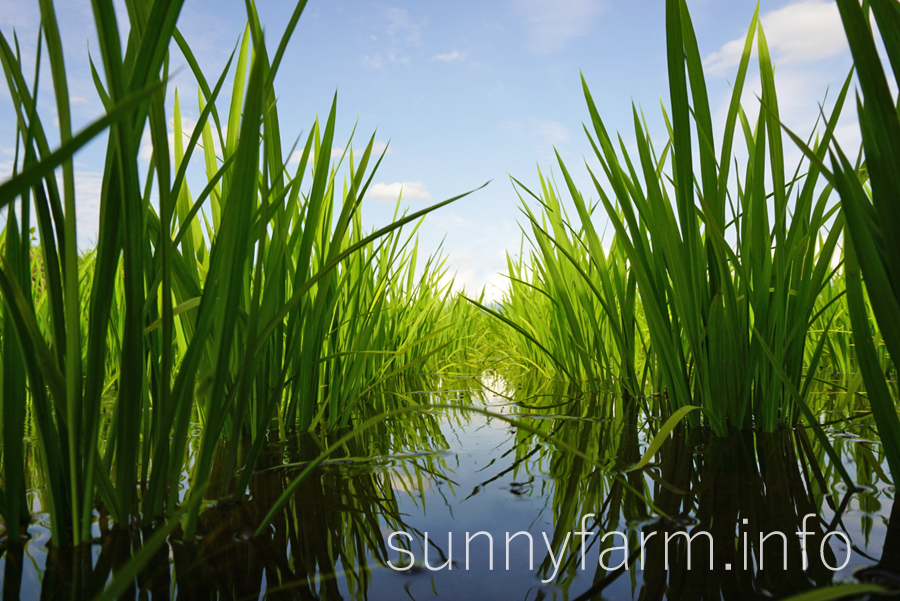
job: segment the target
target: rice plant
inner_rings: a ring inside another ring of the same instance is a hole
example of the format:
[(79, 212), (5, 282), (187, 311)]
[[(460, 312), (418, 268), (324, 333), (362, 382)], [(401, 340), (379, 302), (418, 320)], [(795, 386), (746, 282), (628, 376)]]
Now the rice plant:
[[(398, 215), (384, 228), (363, 232), (360, 207), (382, 157), (373, 155), (374, 138), (333, 165), (330, 155), (336, 129), (336, 98), (325, 120), (315, 122), (303, 144), (298, 167), (288, 170), (273, 81), (306, 2), (298, 2), (274, 54), (269, 53), (253, 3), (248, 4), (246, 32), (222, 73), (207, 79), (176, 26), (182, 2), (126, 3), (131, 30), (123, 41), (111, 1), (93, 2), (102, 60), (93, 80), (107, 113), (82, 131), (72, 133), (66, 70), (53, 3), (40, 2), (42, 21), (37, 63), (45, 46), (52, 74), (62, 145), (52, 150), (47, 141), (47, 118), (37, 111), (37, 83), (30, 84), (14, 43), (0, 35), (0, 57), (17, 116), (20, 168), (0, 188), (0, 206), (8, 209), (0, 277), (3, 323), (3, 482), (0, 509), (10, 533), (27, 518), (22, 434), (32, 418), (37, 429), (50, 496), (54, 545), (87, 541), (98, 502), (119, 524), (173, 515), (182, 502), (189, 508), (184, 536), (192, 537), (215, 453), (224, 452), (228, 474), (237, 468), (239, 444), (246, 435), (252, 440), (232, 495), (241, 499), (262, 445), (274, 425), (284, 438), (295, 430), (344, 427), (376, 410), (382, 384), (459, 343), (445, 332), (453, 318), (442, 310), (449, 293), (437, 258), (430, 261), (416, 282), (416, 241), (398, 230), (454, 198), (411, 214)], [(87, 254), (78, 254), (72, 156), (88, 142), (105, 133), (107, 144), (97, 247)], [(173, 107), (174, 153), (169, 152), (166, 97), (170, 53), (179, 51), (198, 82), (199, 120), (192, 131), (184, 131), (178, 94)], [(203, 425), (185, 500), (179, 489), (192, 422)], [(207, 181), (199, 195), (189, 190), (187, 172), (192, 159), (202, 161)], [(137, 151), (146, 130), (154, 147), (148, 171), (141, 168)], [(105, 397), (114, 396), (108, 430), (100, 431)], [(235, 64), (230, 100), (223, 96), (224, 81)], [(28, 234), (35, 223), (37, 247)], [(342, 185), (341, 165), (349, 171)]]
[[(857, 96), (857, 110), (865, 155), (865, 164), (854, 164), (836, 143), (829, 153), (830, 171), (825, 164), (823, 155), (815, 153), (802, 141), (793, 136), (805, 154), (818, 163), (840, 195), (842, 207), (846, 215), (845, 236), (846, 269), (844, 274), (848, 308), (859, 369), (864, 379), (869, 402), (893, 473), (900, 473), (900, 425), (892, 392), (878, 356), (878, 338), (882, 340), (892, 360), (900, 356), (900, 250), (896, 237), (891, 234), (900, 222), (895, 198), (900, 188), (897, 169), (900, 164), (900, 118), (877, 47), (869, 15), (873, 16), (892, 67), (891, 76), (898, 82), (900, 59), (900, 8), (895, 2), (875, 0), (862, 7), (858, 3), (840, 0), (838, 6), (856, 68), (861, 94)], [(873, 335), (873, 321), (877, 323), (877, 333)]]
[(577, 230), (571, 225), (554, 184), (540, 175), (541, 195), (535, 194), (517, 180), (513, 180), (519, 190), (537, 201), (543, 208), (540, 220), (529, 209), (523, 196), (523, 213), (529, 221), (534, 249), (527, 260), (522, 254), (516, 262), (509, 258), (510, 292), (504, 300), (502, 318), (520, 332), (515, 352), (548, 376), (557, 373), (590, 388), (617, 386), (627, 395), (639, 395), (644, 387), (637, 374), (648, 377), (638, 362), (646, 355), (637, 351), (645, 346), (643, 317), (636, 292), (636, 279), (628, 267), (622, 246), (615, 236), (607, 252), (602, 248), (601, 238), (589, 216), (595, 207), (587, 208), (579, 195), (575, 201), (579, 214), (586, 216)]
[[(642, 110), (633, 106), (634, 152), (608, 129), (582, 76), (587, 136), (600, 169), (587, 165), (596, 200), (581, 191), (561, 157), (533, 190), (513, 177), (523, 216), (521, 251), (508, 259), (509, 289), (499, 304), (458, 295), (443, 253), (422, 257), (417, 237), (423, 217), (461, 195), (412, 213), (397, 208), (385, 227), (367, 227), (361, 209), (380, 163), (374, 135), (336, 158), (337, 100), (290, 149), (279, 116), (275, 77), (307, 1), (299, 0), (273, 53), (252, 2), (247, 2), (247, 25), (221, 73), (204, 73), (177, 25), (182, 1), (125, 2), (129, 28), (123, 31), (111, 0), (92, 2), (100, 47), (93, 80), (105, 114), (79, 132), (72, 127), (66, 65), (53, 0), (40, 0), (41, 24), (34, 70), (20, 57), (18, 40), (0, 33), (0, 59), (15, 112), (17, 159), (0, 195), (7, 222), (0, 238), (0, 506), (9, 556), (19, 562), (33, 504), (49, 512), (54, 553), (80, 568), (79, 577), (114, 578), (101, 594), (112, 599), (134, 584), (163, 591), (173, 581), (163, 543), (177, 537), (175, 582), (184, 591), (205, 543), (235, 536), (223, 523), (241, 517), (240, 534), (261, 541), (274, 531), (275, 563), (254, 563), (255, 577), (297, 561), (271, 585), (312, 586), (315, 574), (363, 567), (345, 581), (364, 597), (370, 581), (364, 557), (387, 558), (378, 515), (384, 507), (391, 527), (402, 523), (393, 486), (372, 473), (355, 483), (309, 479), (325, 461), (446, 447), (434, 413), (462, 408), (514, 428), (513, 476), (535, 466), (552, 474), (554, 543), (573, 532), (579, 509), (597, 505), (607, 531), (627, 520), (649, 531), (671, 530), (675, 516), (688, 514), (727, 539), (739, 515), (760, 513), (770, 498), (780, 509), (751, 525), (752, 531), (795, 530), (802, 510), (821, 515), (825, 503), (839, 519), (831, 469), (848, 485), (887, 483), (877, 450), (826, 439), (825, 429), (870, 406), (892, 472), (900, 473), (900, 425), (888, 376), (900, 351), (896, 226), (900, 120), (866, 15), (870, 7), (900, 82), (900, 9), (895, 2), (838, 0), (863, 90), (857, 104), (867, 162), (853, 164), (833, 138), (853, 80), (849, 74), (831, 109), (805, 141), (782, 127), (769, 48), (758, 13), (752, 15), (721, 136), (715, 137), (701, 58), (685, 0), (665, 2), (669, 96), (661, 114), (668, 136), (655, 141)], [(95, 248), (79, 249), (74, 155), (94, 139), (106, 142), (98, 241)], [(501, 369), (510, 384), (509, 403), (531, 412), (514, 417), (471, 406), (469, 386), (489, 390), (490, 382), (467, 382), (447, 401), (433, 389)], [(755, 43), (762, 87), (755, 121), (741, 104)], [(208, 570), (210, 588), (223, 595), (260, 592), (233, 574)], [(112, 524), (124, 532), (93, 566), (84, 544)], [(170, 66), (183, 59), (197, 83), (196, 93), (170, 89)], [(789, 594), (832, 579), (818, 564), (800, 584), (789, 578), (771, 588)], [(655, 566), (643, 577), (651, 593), (666, 586), (667, 573)], [(786, 165), (784, 133), (804, 151), (800, 165)], [(567, 588), (576, 573), (574, 549), (559, 583)], [(38, 90), (41, 64), (51, 67), (52, 90)], [(735, 467), (750, 479), (751, 496), (728, 475)], [(38, 93), (54, 96), (55, 112), (41, 114)], [(148, 166), (138, 156), (146, 133), (153, 149)], [(299, 463), (271, 451), (293, 449), (301, 438)], [(181, 116), (188, 105), (201, 115), (192, 129)], [(58, 117), (59, 147), (50, 146), (52, 118)], [(274, 473), (279, 485), (262, 493), (258, 484)], [(722, 453), (693, 455), (695, 441)], [(841, 463), (842, 456), (856, 464), (855, 481)], [(596, 587), (615, 576), (595, 569)], [(675, 429), (680, 418), (706, 431)], [(544, 577), (556, 571), (546, 559), (537, 571)], [(641, 453), (641, 431), (653, 436)], [(93, 595), (106, 580), (83, 587)], [(340, 594), (332, 581), (322, 594)], [(350, 547), (328, 547), (346, 537)], [(141, 549), (126, 563), (128, 547)]]
[[(558, 168), (578, 214), (578, 221), (569, 220), (556, 199), (557, 191), (544, 184), (541, 196), (530, 194), (545, 207), (546, 228), (525, 208), (534, 233), (533, 271), (540, 273), (540, 281), (512, 287), (506, 319), (519, 327), (535, 319), (517, 310), (523, 302), (514, 297), (545, 295), (550, 324), (566, 318), (569, 353), (584, 352), (597, 364), (614, 366), (628, 391), (640, 394), (648, 381), (665, 395), (654, 410), (668, 416), (686, 405), (703, 406), (706, 423), (722, 436), (731, 428), (756, 428), (766, 432), (798, 422), (812, 381), (822, 349), (819, 345), (808, 355), (808, 333), (826, 308), (816, 304), (835, 270), (831, 262), (845, 218), (826, 187), (821, 186), (821, 171), (816, 162), (789, 170), (785, 164), (773, 70), (764, 32), (755, 13), (746, 38), (721, 139), (717, 149), (700, 55), (685, 2), (672, 0), (666, 4), (670, 107), (662, 113), (670, 136), (658, 153), (641, 110), (632, 109), (638, 155), (632, 158), (623, 143), (615, 144), (600, 115), (585, 80), (581, 80), (591, 120), (585, 129), (603, 174), (588, 170), (615, 236), (606, 251), (592, 208), (575, 185), (561, 158)], [(762, 85), (761, 110), (752, 124), (740, 104), (754, 40), (757, 44)], [(821, 159), (830, 142), (850, 85), (849, 76), (810, 152)], [(735, 144), (742, 133), (748, 157), (740, 173)], [(572, 362), (557, 361), (564, 377), (579, 379), (562, 366)], [(577, 324), (569, 317), (577, 303), (578, 319), (594, 321)]]

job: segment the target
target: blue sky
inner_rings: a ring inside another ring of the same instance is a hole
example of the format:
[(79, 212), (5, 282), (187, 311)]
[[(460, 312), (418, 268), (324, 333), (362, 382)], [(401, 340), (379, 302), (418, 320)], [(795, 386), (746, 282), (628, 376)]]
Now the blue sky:
[[(357, 121), (356, 145), (362, 145), (373, 131), (380, 143), (391, 143), (363, 212), (369, 226), (388, 222), (401, 185), (404, 190), (404, 205), (415, 210), (491, 181), (489, 186), (428, 217), (420, 235), (422, 250), (432, 252), (441, 240), (459, 284), (472, 291), (486, 285), (494, 298), (503, 284), (506, 251), (519, 252), (518, 199), (508, 175), (537, 187), (537, 167), (555, 172), (554, 148), (558, 151), (586, 195), (591, 196), (584, 160), (594, 165), (581, 123), (588, 118), (578, 74), (583, 71), (606, 124), (630, 142), (632, 101), (643, 108), (655, 138), (665, 136), (658, 100), (667, 99), (664, 0), (609, 2), (605, 0), (498, 0), (487, 2), (373, 2), (357, 0), (310, 0), (276, 80), (284, 140), (289, 141), (309, 128), (316, 115), (326, 115), (334, 93), (338, 93), (338, 146), (342, 148)], [(760, 11), (775, 62), (780, 107), (786, 124), (805, 132), (812, 126), (829, 85), (833, 99), (851, 65), (836, 6), (824, 0), (761, 1)], [(756, 4), (746, 0), (688, 0), (707, 74), (714, 119), (723, 120), (739, 52)], [(220, 72), (245, 26), (243, 1), (187, 1), (178, 24), (211, 80)], [(76, 125), (85, 125), (102, 110), (90, 79), (86, 50), (98, 52), (88, 0), (58, 2)], [(78, 155), (79, 237), (85, 245), (95, 236), (102, 156), (99, 142)], [(15, 27), (28, 65), (32, 64), (39, 17), (36, 1), (0, 0), (0, 28), (9, 39)], [(0, 96), (0, 179), (10, 174), (14, 147), (14, 116), (7, 92)], [(292, 2), (258, 1), (269, 44), (274, 47), (293, 8)], [(187, 123), (197, 116), (195, 83), (186, 67), (175, 78)], [(842, 122), (838, 137), (847, 145), (859, 145), (852, 105)], [(53, 111), (49, 77), (44, 77), (40, 107), (46, 122)], [(756, 100), (750, 90), (744, 95), (747, 113), (756, 113)], [(186, 64), (175, 52), (173, 67)], [(748, 83), (751, 90), (759, 86), (754, 74)], [(125, 9), (117, 3), (123, 25)]]

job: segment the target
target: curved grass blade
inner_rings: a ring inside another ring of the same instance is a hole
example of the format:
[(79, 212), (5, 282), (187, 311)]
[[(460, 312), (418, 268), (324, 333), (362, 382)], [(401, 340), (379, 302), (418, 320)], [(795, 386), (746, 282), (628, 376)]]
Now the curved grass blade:
[(687, 414), (695, 410), (699, 410), (703, 412), (703, 408), (696, 406), (687, 405), (682, 407), (671, 415), (666, 421), (653, 439), (639, 462), (625, 471), (629, 472), (641, 469), (649, 463), (664, 443), (668, 436)]

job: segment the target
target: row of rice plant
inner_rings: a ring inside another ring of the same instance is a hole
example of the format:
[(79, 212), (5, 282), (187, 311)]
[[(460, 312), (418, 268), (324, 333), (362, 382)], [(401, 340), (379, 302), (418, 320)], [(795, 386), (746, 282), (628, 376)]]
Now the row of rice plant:
[[(669, 135), (658, 151), (641, 110), (633, 109), (636, 156), (608, 132), (584, 80), (583, 86), (590, 117), (585, 129), (602, 172), (587, 166), (599, 199), (595, 208), (578, 189), (561, 158), (557, 167), (578, 219), (568, 217), (554, 182), (542, 178), (539, 195), (516, 183), (542, 212), (538, 217), (525, 205), (532, 252), (510, 266), (513, 281), (499, 317), (516, 331), (514, 351), (555, 374), (580, 383), (614, 383), (627, 393), (664, 392), (649, 409), (667, 416), (688, 405), (702, 406), (705, 423), (721, 436), (732, 428), (770, 431), (799, 422), (814, 376), (825, 348), (847, 374), (849, 353), (837, 354), (838, 340), (828, 335), (830, 319), (841, 313), (844, 292), (831, 284), (842, 265), (839, 243), (845, 216), (821, 167), (852, 82), (849, 75), (820, 131), (807, 140), (809, 159), (791, 169), (785, 162), (785, 137), (779, 117), (772, 62), (758, 15), (754, 14), (746, 38), (721, 139), (714, 135), (702, 64), (686, 4), (680, 0), (666, 2), (670, 104), (662, 113)], [(740, 105), (755, 39), (762, 87), (758, 117), (753, 123)], [(600, 223), (607, 219), (613, 234), (605, 238)], [(687, 418), (698, 424), (697, 412)]]
[[(247, 4), (248, 28), (222, 73), (211, 79), (203, 73), (176, 25), (183, 1), (128, 2), (128, 39), (122, 39), (112, 1), (93, 2), (102, 62), (94, 68), (97, 92), (106, 109), (105, 115), (78, 133), (72, 131), (66, 66), (53, 2), (40, 2), (42, 21), (36, 64), (50, 64), (61, 145), (50, 148), (49, 117), (38, 112), (38, 72), (31, 83), (15, 42), (0, 35), (0, 58), (17, 115), (17, 171), (0, 186), (0, 205), (7, 213), (0, 278), (2, 297), (2, 477), (0, 507), (11, 541), (28, 517), (23, 432), (34, 425), (42, 449), (40, 470), (46, 479), (54, 545), (88, 541), (98, 503), (119, 523), (171, 516), (183, 501), (190, 510), (183, 535), (192, 537), (216, 452), (225, 453), (226, 474), (243, 467), (231, 493), (242, 498), (263, 444), (270, 432), (348, 427), (360, 418), (409, 399), (383, 392), (387, 383), (413, 369), (423, 373), (438, 367), (438, 354), (451, 356), (468, 341), (452, 328), (473, 332), (475, 310), (464, 302), (449, 302), (450, 287), (439, 258), (419, 267), (415, 235), (399, 231), (454, 198), (411, 214), (397, 214), (389, 226), (365, 232), (359, 210), (381, 158), (373, 154), (374, 136), (358, 151), (332, 163), (337, 101), (302, 141), (299, 165), (289, 170), (273, 83), (286, 47), (306, 4), (299, 1), (273, 55), (251, 2)], [(87, 254), (78, 252), (73, 154), (105, 132), (107, 145), (97, 247)], [(198, 82), (199, 119), (192, 131), (184, 131), (178, 95), (170, 115), (166, 104), (170, 50), (183, 56)], [(191, 427), (201, 424), (199, 450), (192, 456), (188, 496), (179, 489)], [(193, 163), (206, 172), (205, 185), (198, 195), (188, 188), (188, 166)], [(148, 171), (139, 162), (140, 143), (146, 131), (154, 148)], [(233, 76), (230, 99), (222, 92), (229, 73)], [(174, 152), (169, 153), (169, 120), (174, 126)], [(250, 436), (250, 450), (239, 454), (241, 440)], [(113, 412), (107, 432), (102, 414)]]
[[(545, 376), (559, 374), (592, 388), (619, 384), (624, 392), (637, 395), (643, 388), (637, 376), (641, 371), (644, 324), (636, 293), (636, 280), (628, 268), (622, 245), (614, 237), (608, 251), (602, 248), (600, 240), (590, 221), (577, 230), (572, 226), (553, 183), (541, 176), (541, 196), (536, 195), (520, 183), (516, 182), (523, 192), (542, 204), (540, 219), (523, 203), (523, 213), (528, 217), (534, 248), (530, 255), (508, 260), (510, 288), (499, 317), (515, 330), (512, 340), (519, 340), (515, 354)], [(585, 209), (582, 199), (577, 197), (579, 210)]]

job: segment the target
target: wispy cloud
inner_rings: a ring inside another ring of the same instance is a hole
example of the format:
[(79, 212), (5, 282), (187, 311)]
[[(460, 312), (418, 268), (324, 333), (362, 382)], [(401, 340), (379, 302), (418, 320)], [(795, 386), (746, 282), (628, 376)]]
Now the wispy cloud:
[(456, 228), (467, 228), (473, 226), (473, 220), (462, 216), (451, 210), (438, 211), (429, 216), (431, 226), (440, 230), (448, 230)]
[[(802, 0), (762, 15), (761, 20), (769, 48), (775, 62), (779, 65), (797, 64), (825, 59), (847, 51), (846, 39), (836, 2), (824, 0)], [(722, 71), (739, 63), (742, 54), (745, 38), (741, 36), (725, 44), (717, 51), (706, 57), (704, 64), (711, 71)]]
[(548, 54), (562, 50), (569, 42), (585, 35), (589, 32), (594, 21), (605, 9), (606, 2), (602, 0), (557, 0), (550, 2), (543, 0), (509, 0), (513, 12), (521, 21), (524, 27), (533, 51), (540, 54)]
[(569, 141), (570, 137), (570, 133), (567, 127), (561, 123), (551, 120), (545, 121), (536, 121), (533, 125), (533, 131), (545, 141), (549, 145), (555, 146)]
[(3, 2), (0, 12), (0, 25), (19, 30), (37, 25), (40, 21), (40, 13), (36, 3), (10, 2)]
[(423, 26), (422, 22), (417, 22), (410, 18), (408, 11), (400, 8), (392, 8), (387, 11), (388, 24), (385, 30), (388, 36), (397, 41), (401, 41), (413, 45), (418, 45), (422, 43), (421, 34)]
[(422, 32), (427, 22), (423, 19), (413, 19), (407, 10), (395, 7), (387, 10), (382, 18), (385, 23), (382, 38), (373, 34), (370, 39), (376, 43), (382, 43), (383, 47), (375, 52), (362, 56), (362, 63), (366, 68), (377, 70), (381, 69), (388, 64), (407, 65), (410, 63), (409, 50), (422, 44)]
[[(852, 61), (848, 49), (839, 13), (834, 2), (822, 0), (801, 0), (760, 16), (774, 65), (779, 118), (786, 126), (804, 138), (816, 129), (821, 133), (824, 128), (821, 118), (823, 111), (830, 119), (834, 106), (834, 102)], [(727, 43), (704, 59), (707, 74), (731, 75), (740, 59), (744, 43), (743, 37)], [(751, 62), (741, 97), (741, 104), (750, 122), (754, 123), (761, 109), (762, 86), (755, 60)], [(860, 141), (855, 112), (848, 103), (840, 116), (835, 134), (841, 146), (850, 152), (859, 147)], [(724, 129), (732, 93), (730, 89), (722, 93), (713, 115), (717, 131)], [(794, 144), (787, 144), (784, 149), (785, 166), (794, 167), (804, 156)], [(746, 159), (746, 149), (735, 148), (741, 160)], [(754, 55), (758, 54), (754, 43)]]
[(384, 61), (380, 53), (376, 53), (372, 55), (366, 55), (362, 57), (362, 65), (367, 68), (374, 70), (380, 70), (384, 65)]
[(523, 121), (508, 121), (501, 123), (500, 127), (511, 132), (517, 136), (521, 136), (530, 141), (538, 143), (542, 147), (557, 146), (569, 142), (572, 137), (568, 127), (562, 123), (552, 120), (541, 120), (531, 117)]
[(450, 52), (436, 55), (432, 57), (432, 60), (440, 61), (445, 62), (458, 62), (464, 60), (466, 57), (467, 53), (458, 51), (454, 49)]
[(371, 186), (365, 196), (384, 202), (396, 202), (402, 193), (403, 198), (409, 200), (431, 201), (432, 197), (425, 185), (421, 182), (402, 182), (386, 183), (380, 182)]

